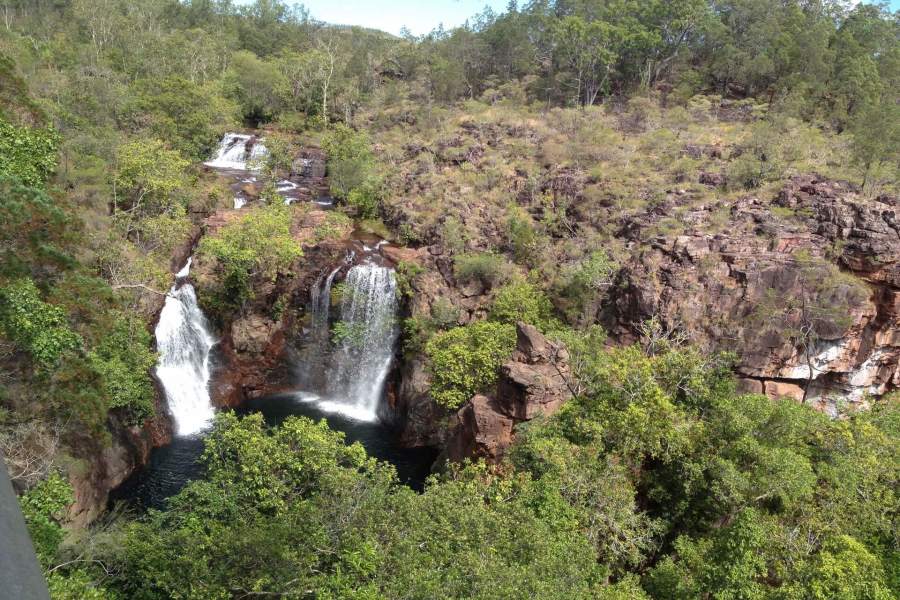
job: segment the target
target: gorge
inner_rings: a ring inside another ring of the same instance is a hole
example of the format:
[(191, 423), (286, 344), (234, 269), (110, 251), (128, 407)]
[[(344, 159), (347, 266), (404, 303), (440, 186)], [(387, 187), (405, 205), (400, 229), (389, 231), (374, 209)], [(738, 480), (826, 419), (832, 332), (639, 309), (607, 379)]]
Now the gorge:
[[(826, 0), (498, 0), (457, 27), (436, 26), (438, 4), (464, 11), (463, 2), (401, 3), (330, 2), (360, 18), (400, 13), (387, 31), (319, 22), (316, 5), (276, 0), (5, 0), (0, 5), (0, 451), (11, 486), (1, 478), (0, 532), (11, 515), (29, 532), (0, 547), (0, 596), (18, 593), (22, 570), (4, 565), (5, 557), (34, 557), (53, 600), (247, 600), (251, 598), (537, 600), (897, 600), (900, 595), (900, 16), (885, 3)], [(436, 21), (432, 32), (400, 30), (406, 16)]]

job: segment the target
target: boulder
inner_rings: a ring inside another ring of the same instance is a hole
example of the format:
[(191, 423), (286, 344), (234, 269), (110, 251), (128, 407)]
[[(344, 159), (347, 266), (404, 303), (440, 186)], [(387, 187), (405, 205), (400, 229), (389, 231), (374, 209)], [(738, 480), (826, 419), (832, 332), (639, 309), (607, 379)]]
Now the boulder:
[(495, 399), (481, 395), (476, 395), (459, 410), (455, 417), (456, 423), (446, 449), (448, 460), (461, 461), (466, 458), (484, 458), (495, 461), (511, 443), (513, 430), (515, 421), (501, 412), (499, 405)]
[(517, 326), (517, 345), (512, 357), (501, 368), (495, 397), (476, 395), (457, 412), (447, 445), (447, 455), (450, 460), (461, 460), (465, 458), (483, 458), (490, 461), (497, 461), (512, 442), (514, 424), (530, 420), (540, 415), (551, 415), (572, 396), (566, 381), (569, 376), (568, 353), (564, 347), (550, 341), (533, 326), (520, 322)]

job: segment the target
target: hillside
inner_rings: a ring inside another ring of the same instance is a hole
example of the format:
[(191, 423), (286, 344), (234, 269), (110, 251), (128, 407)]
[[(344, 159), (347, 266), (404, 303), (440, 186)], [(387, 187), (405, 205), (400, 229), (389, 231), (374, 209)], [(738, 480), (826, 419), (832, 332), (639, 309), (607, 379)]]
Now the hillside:
[(890, 599), (900, 597), (897, 485), (900, 441), (900, 18), (883, 6), (823, 0), (532, 1), (474, 15), (466, 26), (415, 37), (317, 22), (304, 8), (273, 0), (241, 4), (204, 0), (10, 0), (0, 8), (0, 448), (53, 598), (605, 598)]

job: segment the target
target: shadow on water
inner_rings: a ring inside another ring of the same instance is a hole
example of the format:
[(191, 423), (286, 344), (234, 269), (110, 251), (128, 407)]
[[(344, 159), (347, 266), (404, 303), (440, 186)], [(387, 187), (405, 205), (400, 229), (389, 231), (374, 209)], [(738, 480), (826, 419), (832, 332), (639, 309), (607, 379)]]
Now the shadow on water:
[[(234, 412), (241, 416), (260, 412), (269, 426), (277, 426), (290, 416), (304, 416), (317, 421), (325, 418), (331, 428), (345, 433), (347, 443), (360, 442), (371, 457), (394, 464), (401, 482), (418, 491), (423, 489), (424, 483), (437, 456), (437, 450), (430, 448), (404, 448), (398, 443), (395, 430), (380, 422), (365, 422), (353, 420), (339, 414), (322, 412), (315, 404), (303, 401), (299, 395), (286, 393), (248, 401)], [(199, 461), (203, 448), (203, 436), (176, 437), (170, 444), (153, 450), (147, 465), (135, 473), (110, 494), (110, 505), (123, 502), (140, 510), (165, 508), (167, 499), (177, 494), (189, 481), (203, 478), (203, 468)]]

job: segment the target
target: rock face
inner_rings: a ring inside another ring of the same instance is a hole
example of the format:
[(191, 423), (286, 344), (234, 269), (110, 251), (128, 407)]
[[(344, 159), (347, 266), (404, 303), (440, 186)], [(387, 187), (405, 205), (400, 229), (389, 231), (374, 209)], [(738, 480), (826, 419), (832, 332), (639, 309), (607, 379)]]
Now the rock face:
[(570, 376), (567, 349), (549, 341), (533, 326), (518, 322), (516, 352), (501, 368), (495, 397), (476, 395), (457, 412), (446, 446), (446, 455), (449, 460), (458, 461), (468, 458), (484, 458), (490, 461), (499, 459), (512, 442), (515, 425), (532, 419), (540, 415), (550, 415), (557, 411), (562, 404), (572, 397), (567, 382)]
[[(738, 375), (748, 379), (743, 388), (773, 396), (802, 397), (810, 371), (801, 345), (753, 318), (758, 306), (773, 292), (783, 299), (803, 297), (802, 256), (836, 264), (843, 271), (855, 275), (862, 284), (833, 287), (822, 301), (850, 306), (845, 320), (821, 324), (818, 345), (811, 354), (813, 380), (807, 399), (833, 413), (841, 403), (862, 403), (867, 394), (880, 395), (899, 383), (900, 338), (898, 316), (900, 309), (900, 233), (896, 198), (863, 199), (853, 185), (810, 176), (793, 178), (772, 203), (749, 197), (722, 205), (687, 211), (682, 218), (685, 228), (680, 235), (654, 236), (650, 233), (667, 209), (633, 218), (623, 227), (622, 234), (631, 244), (650, 247), (624, 266), (599, 317), (617, 341), (634, 340), (640, 322), (655, 316), (670, 330), (677, 330), (709, 351), (726, 350), (739, 352)], [(728, 210), (727, 224), (712, 232), (713, 213)]]
[(111, 429), (113, 436), (110, 445), (99, 449), (87, 460), (87, 468), (70, 470), (69, 478), (74, 494), (74, 503), (67, 509), (67, 520), (79, 527), (88, 525), (105, 511), (109, 492), (119, 486), (137, 469), (148, 462), (152, 449), (168, 443), (172, 437), (172, 423), (168, 416), (163, 391), (157, 386), (156, 400), (156, 416), (145, 423), (143, 427), (127, 426), (116, 419), (111, 419)]
[[(220, 337), (214, 352), (215, 370), (210, 381), (210, 395), (214, 406), (238, 406), (242, 401), (282, 390), (291, 386), (291, 375), (286, 356), (290, 349), (289, 341), (297, 336), (304, 326), (305, 310), (309, 300), (309, 291), (317, 278), (335, 264), (339, 264), (346, 253), (345, 241), (341, 239), (318, 241), (317, 231), (324, 222), (327, 214), (324, 210), (297, 211), (291, 228), (292, 236), (303, 248), (305, 255), (293, 265), (288, 276), (279, 277), (276, 281), (257, 281), (253, 283), (254, 298), (239, 315), (230, 315), (216, 327)], [(192, 270), (192, 279), (202, 298), (203, 287), (215, 285), (216, 273), (199, 256)], [(204, 221), (207, 236), (241, 216), (239, 210), (219, 210)], [(282, 307), (277, 312), (272, 308), (277, 305)]]

